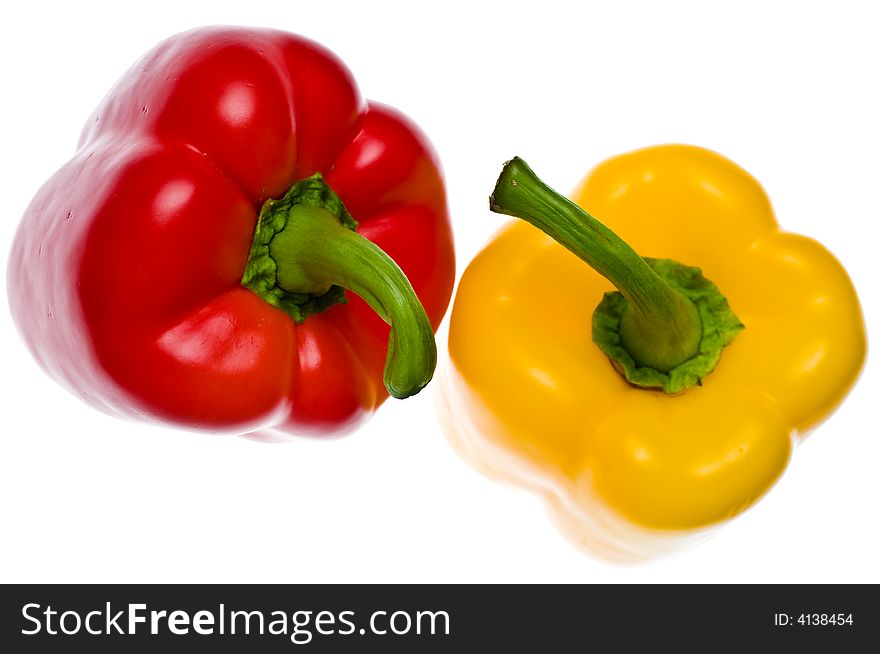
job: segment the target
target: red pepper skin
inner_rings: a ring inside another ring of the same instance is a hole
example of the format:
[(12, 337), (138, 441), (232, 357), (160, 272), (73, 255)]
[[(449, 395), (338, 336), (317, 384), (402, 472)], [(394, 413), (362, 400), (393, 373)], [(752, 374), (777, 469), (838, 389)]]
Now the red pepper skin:
[(264, 200), (282, 195), (293, 183), (320, 171), (359, 223), (358, 232), (380, 246), (406, 273), (436, 331), (448, 305), (454, 278), (454, 255), (443, 181), (435, 155), (425, 137), (409, 120), (390, 108), (362, 101), (349, 71), (330, 52), (303, 38), (280, 31), (217, 27), (172, 36), (143, 57), (119, 81), (86, 124), (76, 154), (40, 190), (24, 214), (9, 260), (8, 286), (12, 314), (27, 345), (45, 371), (85, 400), (106, 412), (218, 432), (338, 433), (352, 429), (388, 397), (381, 378), (389, 328), (357, 295), (299, 324), (240, 285), (259, 210)]

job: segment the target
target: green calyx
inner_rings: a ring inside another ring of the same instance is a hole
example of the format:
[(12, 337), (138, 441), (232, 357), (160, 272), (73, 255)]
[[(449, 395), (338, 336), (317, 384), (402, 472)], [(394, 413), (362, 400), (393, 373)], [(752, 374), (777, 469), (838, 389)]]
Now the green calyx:
[(347, 211), (338, 195), (328, 186), (319, 172), (311, 177), (295, 184), (279, 199), (268, 199), (261, 208), (247, 263), (240, 283), (270, 304), (286, 312), (299, 324), (309, 316), (323, 311), (334, 305), (346, 302), (345, 289), (338, 285), (329, 286), (323, 293), (289, 291), (278, 283), (278, 264), (270, 252), (270, 245), (275, 237), (285, 231), (291, 218), (291, 210), (297, 207), (310, 207), (322, 209), (335, 218), (341, 226), (354, 231), (358, 224)]
[(282, 198), (267, 200), (260, 212), (250, 252), (240, 283), (272, 305), (287, 313), (298, 324), (311, 316), (345, 301), (345, 289), (358, 294), (391, 327), (384, 372), (384, 382), (389, 394), (398, 398), (405, 398), (419, 392), (432, 379), (437, 357), (432, 326), (408, 279), (395, 262), (376, 245), (356, 232), (357, 224), (345, 208), (341, 200), (319, 175), (296, 183)]
[(608, 228), (575, 204), (543, 183), (522, 159), (515, 158), (505, 164), (489, 202), (491, 211), (520, 218), (539, 228), (575, 254), (614, 284), (618, 291), (606, 293), (593, 315), (592, 336), (597, 345), (629, 383), (642, 388), (657, 389), (673, 394), (701, 385), (703, 380), (717, 365), (724, 347), (731, 343), (743, 326), (716, 285), (704, 277), (699, 269), (665, 259), (644, 259)]
[(645, 258), (646, 262), (658, 276), (692, 303), (698, 314), (701, 326), (701, 335), (697, 350), (693, 355), (664, 372), (650, 366), (640, 365), (630, 353), (621, 334), (622, 319), (629, 304), (623, 294), (616, 291), (606, 293), (594, 312), (592, 323), (592, 338), (601, 351), (608, 357), (630, 384), (645, 388), (656, 388), (670, 394), (677, 394), (695, 386), (700, 386), (704, 377), (714, 369), (720, 359), (723, 348), (730, 344), (744, 327), (732, 310), (716, 285), (704, 277), (699, 268), (684, 265), (671, 260)]

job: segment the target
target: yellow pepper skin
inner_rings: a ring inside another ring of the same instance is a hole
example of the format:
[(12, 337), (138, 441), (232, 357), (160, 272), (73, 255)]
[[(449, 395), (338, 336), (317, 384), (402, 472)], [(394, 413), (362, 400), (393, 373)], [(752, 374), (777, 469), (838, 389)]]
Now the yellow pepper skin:
[(780, 230), (765, 192), (753, 177), (722, 156), (702, 148), (676, 145), (646, 148), (605, 161), (583, 180), (572, 199), (614, 231), (644, 257), (661, 257), (699, 268), (721, 290), (745, 328), (724, 351), (717, 366), (699, 386), (677, 395), (629, 385), (590, 339), (591, 314), (611, 284), (546, 234), (521, 221), (509, 225), (480, 253), (463, 274), (451, 316), (449, 347), (451, 363), (444, 378), (441, 412), (453, 445), (466, 460), (491, 476), (534, 491), (545, 499), (552, 518), (569, 538), (594, 553), (613, 559), (644, 558), (706, 533), (706, 529), (740, 513), (760, 498), (783, 473), (797, 440), (828, 416), (852, 387), (865, 361), (866, 339), (860, 304), (848, 275), (836, 259), (816, 241)]

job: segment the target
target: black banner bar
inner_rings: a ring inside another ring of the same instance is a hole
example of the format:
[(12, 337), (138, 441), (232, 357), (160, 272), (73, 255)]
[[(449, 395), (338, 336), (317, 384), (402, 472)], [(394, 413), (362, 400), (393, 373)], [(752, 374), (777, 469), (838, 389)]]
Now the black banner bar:
[(122, 652), (131, 649), (168, 652), (334, 652), (376, 650), (386, 652), (441, 652), (464, 646), (485, 645), (517, 651), (591, 651), (613, 644), (615, 651), (631, 651), (648, 643), (675, 651), (712, 651), (714, 646), (754, 648), (809, 646), (839, 651), (865, 643), (880, 642), (880, 601), (875, 585), (496, 585), (492, 586), (434, 585), (16, 585), (2, 587), (0, 650), (7, 652)]

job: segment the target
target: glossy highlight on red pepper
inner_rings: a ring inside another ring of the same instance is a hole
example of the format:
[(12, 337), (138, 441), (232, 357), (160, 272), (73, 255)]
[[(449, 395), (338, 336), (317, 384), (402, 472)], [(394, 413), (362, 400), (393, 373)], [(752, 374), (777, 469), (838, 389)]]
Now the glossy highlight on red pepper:
[(346, 291), (345, 302), (322, 308), (299, 322), (241, 284), (262, 206), (318, 173), (356, 224), (356, 233), (373, 243), (401, 268), (435, 330), (446, 311), (454, 278), (454, 256), (443, 181), (437, 160), (425, 136), (412, 122), (391, 108), (363, 101), (348, 69), (332, 53), (302, 37), (275, 30), (216, 27), (195, 30), (168, 38), (145, 55), (120, 79), (87, 122), (74, 157), (45, 184), (28, 207), (11, 252), (8, 275), (10, 305), (19, 330), (36, 359), (50, 375), (92, 405), (112, 414), (170, 423), (189, 428), (231, 433), (320, 434), (350, 431), (384, 401), (383, 370), (389, 345), (389, 326), (363, 298)]

